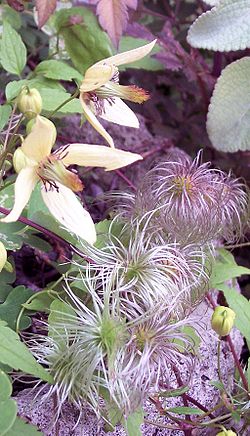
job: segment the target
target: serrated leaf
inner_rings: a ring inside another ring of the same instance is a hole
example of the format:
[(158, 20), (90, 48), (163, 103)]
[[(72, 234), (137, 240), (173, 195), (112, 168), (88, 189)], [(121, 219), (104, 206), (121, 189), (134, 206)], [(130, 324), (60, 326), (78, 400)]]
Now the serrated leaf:
[(231, 309), (235, 312), (236, 316), (235, 321), (235, 325), (240, 331), (247, 341), (250, 341), (250, 302), (242, 295), (234, 289), (227, 286), (223, 284), (219, 288), (224, 294), (228, 304)]
[(12, 399), (8, 399), (8, 400), (0, 402), (0, 436), (2, 436), (6, 434), (8, 430), (12, 427), (15, 421), (17, 413), (17, 406), (16, 402)]
[(210, 102), (207, 120), (207, 129), (209, 137), (214, 147), (218, 150), (226, 152), (236, 152), (239, 150), (245, 151), (250, 149), (250, 96), (249, 92), (250, 82), (250, 57), (246, 57), (232, 63), (224, 69), (220, 77), (217, 82)]
[(0, 108), (0, 131), (4, 128), (9, 119), (11, 112), (11, 106), (9, 105), (1, 105)]
[[(21, 285), (11, 290), (4, 303), (0, 304), (0, 319), (6, 321), (11, 329), (15, 330), (17, 318), (19, 314), (23, 304), (33, 295), (33, 291)], [(23, 315), (20, 321), (19, 328), (21, 330), (26, 329), (30, 324), (30, 318), (24, 315)]]
[(35, 426), (25, 422), (25, 421), (18, 417), (16, 417), (16, 419), (12, 427), (5, 434), (5, 436), (22, 436), (20, 435), (31, 436), (42, 435), (42, 434)]
[[(63, 36), (66, 50), (73, 64), (81, 74), (84, 74), (87, 68), (88, 68), (96, 62), (112, 55), (111, 43), (107, 34), (101, 30), (96, 17), (88, 8), (82, 7), (71, 7), (73, 8), (60, 10), (56, 13), (55, 26), (58, 32)], [(74, 24), (74, 22), (78, 22), (80, 24)], [(72, 22), (72, 16), (74, 19)]]
[(37, 362), (24, 343), (21, 342), (19, 336), (12, 330), (6, 326), (6, 322), (0, 320), (0, 361), (5, 364), (9, 366), (40, 378), (41, 379), (50, 383), (53, 382), (52, 378), (48, 372)]
[(127, 25), (129, 16), (128, 13), (128, 8), (137, 9), (137, 0), (99, 0), (97, 6), (96, 12), (99, 18), (99, 22), (103, 29), (107, 32), (111, 39), (115, 47), (118, 47), (119, 41), (122, 34), (124, 30), (126, 30)]
[(201, 415), (205, 412), (200, 409), (191, 407), (179, 406), (175, 407), (169, 408), (166, 410), (171, 413), (189, 415)]
[(8, 376), (1, 370), (0, 371), (0, 402), (7, 400), (11, 395), (12, 391), (12, 385), (10, 380)]
[(142, 408), (140, 408), (133, 413), (128, 416), (127, 419), (124, 419), (125, 425), (125, 429), (128, 436), (140, 436), (142, 435), (141, 428), (140, 428), (144, 421), (144, 412)]
[(26, 63), (27, 51), (25, 46), (21, 38), (18, 34), (6, 20), (3, 24), (3, 30), (1, 44), (1, 52), (0, 57), (1, 63), (3, 67), (6, 71), (20, 76), (23, 70)]
[(250, 47), (250, 7), (249, 0), (221, 0), (213, 9), (202, 14), (192, 25), (189, 30), (187, 39), (190, 45), (194, 47), (219, 51), (223, 51), (242, 50)]
[(57, 0), (35, 0), (36, 9), (38, 14), (38, 26), (41, 28), (48, 20), (51, 15), (52, 15), (56, 8)]
[(64, 62), (56, 60), (45, 60), (47, 61), (43, 61), (36, 67), (35, 72), (36, 74), (40, 74), (47, 78), (52, 79), (70, 81), (73, 79), (78, 79), (80, 82), (83, 78), (82, 75), (76, 70), (72, 67)]

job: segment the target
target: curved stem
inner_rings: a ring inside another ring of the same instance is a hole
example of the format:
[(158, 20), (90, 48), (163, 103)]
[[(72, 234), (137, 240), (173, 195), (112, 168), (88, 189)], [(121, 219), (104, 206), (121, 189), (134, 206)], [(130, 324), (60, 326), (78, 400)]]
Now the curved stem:
[(79, 89), (77, 89), (72, 96), (67, 99), (62, 103), (53, 111), (50, 113), (50, 117), (51, 117), (57, 112), (65, 105), (77, 97), (78, 97), (79, 93)]

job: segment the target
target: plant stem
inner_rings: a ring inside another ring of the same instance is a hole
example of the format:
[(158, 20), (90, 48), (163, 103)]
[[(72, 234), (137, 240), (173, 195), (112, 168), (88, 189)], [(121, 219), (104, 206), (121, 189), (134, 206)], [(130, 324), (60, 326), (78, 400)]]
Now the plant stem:
[(250, 397), (248, 387), (248, 383), (238, 358), (231, 338), (230, 335), (227, 335), (226, 338), (225, 338), (228, 344), (231, 351), (236, 365), (243, 383), (244, 388), (248, 394), (248, 397)]
[[(94, 263), (94, 261), (93, 261), (80, 250), (69, 242), (64, 239), (53, 232), (27, 218), (20, 216), (18, 219), (18, 221), (23, 223), (34, 228), (60, 244), (65, 245), (72, 251), (85, 260), (86, 262), (90, 262)], [(8, 215), (11, 211), (5, 208), (1, 207), (0, 208), (0, 213), (3, 213), (4, 215)]]
[(79, 89), (78, 89), (74, 92), (75, 93), (70, 96), (72, 97), (70, 97), (58, 106), (55, 110), (50, 113), (50, 118), (57, 112), (65, 105), (77, 97), (78, 97), (79, 93)]

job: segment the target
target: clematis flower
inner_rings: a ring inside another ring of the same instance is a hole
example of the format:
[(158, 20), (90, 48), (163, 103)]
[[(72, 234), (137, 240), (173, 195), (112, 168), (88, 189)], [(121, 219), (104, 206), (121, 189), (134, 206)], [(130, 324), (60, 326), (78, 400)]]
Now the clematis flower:
[(121, 100), (123, 99), (137, 103), (142, 103), (149, 99), (149, 94), (143, 89), (133, 85), (129, 86), (123, 86), (119, 84), (119, 72), (117, 66), (137, 61), (149, 54), (157, 41), (155, 40), (150, 43), (138, 48), (124, 52), (102, 60), (96, 63), (87, 70), (83, 81), (80, 87), (80, 100), (85, 117), (92, 125), (107, 141), (111, 147), (114, 147), (113, 139), (104, 128), (98, 120), (97, 117), (101, 118), (120, 125), (137, 128), (139, 127), (139, 122), (134, 112)]
[(45, 203), (52, 215), (69, 230), (73, 232), (91, 244), (95, 243), (96, 237), (95, 226), (89, 214), (81, 205), (74, 193), (82, 190), (83, 186), (81, 181), (75, 173), (67, 169), (68, 165), (76, 164), (82, 166), (89, 166), (104, 167), (107, 171), (122, 167), (141, 159), (140, 155), (99, 145), (85, 144), (72, 144), (61, 147), (53, 153), (51, 153), (56, 137), (56, 129), (53, 123), (44, 117), (37, 116), (35, 123), (31, 131), (22, 144), (15, 152), (14, 161), (18, 175), (15, 184), (15, 199), (13, 209), (5, 218), (1, 219), (2, 222), (12, 222), (18, 219), (22, 211), (28, 202), (35, 185), (40, 181), (42, 197)]

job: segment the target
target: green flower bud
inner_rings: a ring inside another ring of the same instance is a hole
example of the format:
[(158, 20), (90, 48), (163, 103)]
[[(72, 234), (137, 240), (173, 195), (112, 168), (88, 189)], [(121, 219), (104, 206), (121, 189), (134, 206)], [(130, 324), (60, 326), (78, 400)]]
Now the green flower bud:
[(3, 243), (1, 241), (0, 243), (0, 272), (1, 272), (6, 263), (7, 259), (7, 252)]
[(31, 119), (37, 116), (41, 112), (42, 108), (42, 99), (40, 94), (39, 91), (34, 88), (30, 89), (28, 87), (24, 87), (21, 91), (17, 99), (17, 105), (19, 110), (24, 114), (26, 118)]
[(224, 430), (216, 434), (216, 436), (237, 436), (237, 435), (234, 431), (230, 430), (228, 430), (224, 429)]
[(235, 316), (235, 312), (231, 309), (227, 307), (222, 306), (218, 306), (214, 311), (211, 321), (211, 325), (214, 331), (220, 336), (225, 336), (229, 334), (234, 324)]

